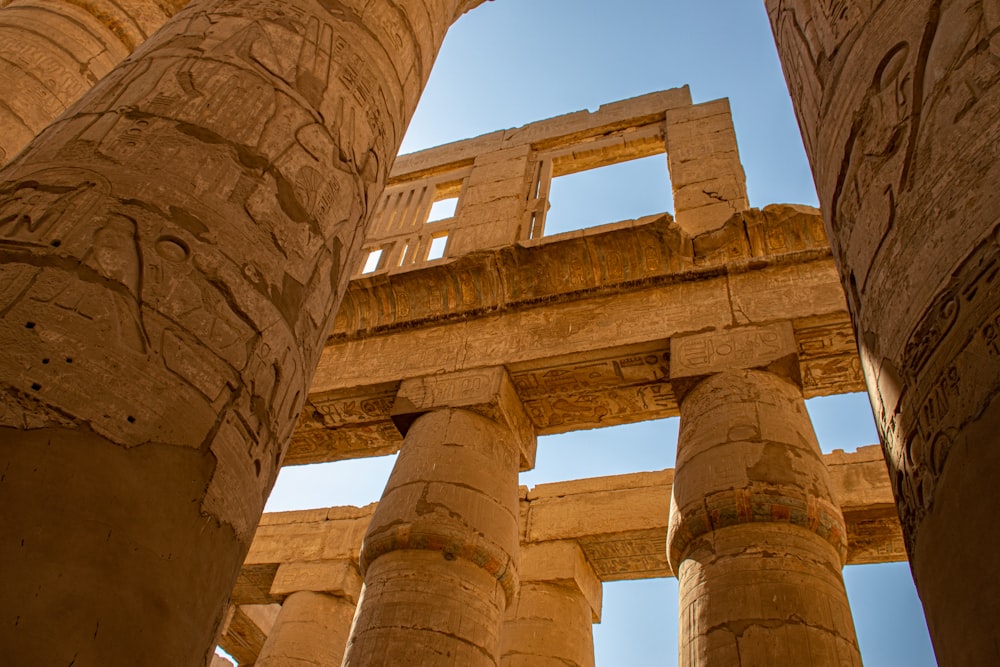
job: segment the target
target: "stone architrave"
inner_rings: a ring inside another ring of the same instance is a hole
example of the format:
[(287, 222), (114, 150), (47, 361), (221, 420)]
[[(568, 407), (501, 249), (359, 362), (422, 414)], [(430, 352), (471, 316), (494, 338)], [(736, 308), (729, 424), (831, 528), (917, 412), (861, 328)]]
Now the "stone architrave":
[(1000, 4), (973, 0), (892, 0), (885, 2), (828, 3), (768, 0), (767, 7), (856, 331), (863, 368), (892, 480), (913, 573), (940, 664), (991, 664), (997, 661), (995, 629), (1000, 621), (1000, 583), (984, 574), (1000, 570), (1000, 514), (1000, 397), (1000, 159)]
[(522, 420), (509, 418), (522, 410), (503, 369), (488, 369), (403, 381), (393, 412), (406, 436), (399, 455), (362, 545), (360, 561), (366, 584), (344, 660), (344, 667), (394, 663), (432, 667), (459, 664), (470, 667), (494, 667), (499, 659), (503, 617), (518, 588), (518, 471), (524, 439), (516, 426)]
[(3, 93), (0, 103), (0, 165), (4, 164), (18, 152), (38, 133), (184, 6), (187, 0), (139, 0), (80, 2), (65, 0), (15, 0), (0, 9), (0, 89)]
[(177, 15), (0, 171), (0, 463), (4, 532), (0, 547), (0, 642), (11, 665), (140, 665), (152, 655), (162, 664), (187, 665), (206, 663), (232, 587), (275, 476), (347, 280), (351, 249), (360, 243), (366, 202), (376, 201), (447, 27), (476, 0), (416, 0), (328, 3), (306, 0), (242, 3), (196, 0)]

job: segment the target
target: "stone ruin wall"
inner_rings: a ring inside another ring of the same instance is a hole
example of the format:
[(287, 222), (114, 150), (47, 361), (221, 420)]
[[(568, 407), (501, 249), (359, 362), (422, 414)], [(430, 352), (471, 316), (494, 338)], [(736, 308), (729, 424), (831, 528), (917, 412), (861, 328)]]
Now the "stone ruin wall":
[[(445, 405), (466, 405), (495, 369), (504, 369), (517, 407), (520, 470), (533, 468), (535, 436), (679, 415), (673, 379), (740, 366), (760, 366), (776, 350), (793, 350), (795, 376), (807, 397), (864, 390), (853, 335), (821, 219), (813, 208), (791, 205), (749, 206), (727, 100), (692, 105), (687, 87), (648, 95), (400, 157), (368, 226), (363, 249), (284, 463), (294, 465), (390, 454), (403, 444), (399, 398), (442, 393), (438, 386), (459, 377), (458, 391), (442, 397)], [(567, 581), (586, 604), (586, 616), (564, 615), (559, 623), (576, 635), (574, 651), (565, 642), (563, 660), (588, 665), (582, 625), (601, 620), (601, 581), (674, 576), (666, 554), (673, 469), (551, 484), (519, 489), (521, 582)], [(275, 513), (263, 517), (233, 593), (221, 646), (244, 666), (257, 663), (282, 604), (301, 591), (331, 595), (352, 611), (340, 614), (340, 629), (326, 629), (344, 645), (362, 583), (357, 557), (376, 505)], [(552, 177), (657, 154), (666, 154), (676, 211), (547, 236), (543, 233)], [(847, 564), (905, 560), (902, 538), (880, 449), (875, 446), (823, 456), (847, 530)], [(454, 215), (427, 223), (433, 202), (457, 197)], [(506, 642), (504, 664), (512, 665), (523, 648)], [(441, 257), (429, 259), (434, 238), (447, 239)], [(517, 605), (507, 614), (508, 634), (517, 635)]]

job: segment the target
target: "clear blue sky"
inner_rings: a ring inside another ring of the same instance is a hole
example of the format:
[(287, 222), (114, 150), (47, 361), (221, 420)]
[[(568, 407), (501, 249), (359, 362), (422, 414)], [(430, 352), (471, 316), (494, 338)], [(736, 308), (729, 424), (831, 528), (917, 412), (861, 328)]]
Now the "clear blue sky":
[[(816, 197), (761, 0), (676, 1), (672, 0), (494, 0), (464, 16), (450, 31), (403, 146), (406, 153), (658, 90), (689, 84), (696, 102), (729, 96), (752, 206), (774, 203), (816, 204)], [(848, 567), (844, 572), (867, 667), (922, 667), (936, 664), (906, 564)], [(677, 662), (677, 591), (674, 579), (605, 584), (603, 623), (594, 627), (598, 666), (663, 667)], [(521, 476), (524, 484), (673, 467), (676, 419), (621, 428), (588, 431), (540, 439), (537, 470)], [(659, 157), (555, 183), (551, 225), (581, 226), (630, 218), (672, 209), (664, 159)], [(292, 468), (282, 471), (267, 511), (373, 502), (378, 498), (394, 457), (389, 458)], [(824, 451), (878, 442), (865, 395), (813, 400), (809, 406)]]

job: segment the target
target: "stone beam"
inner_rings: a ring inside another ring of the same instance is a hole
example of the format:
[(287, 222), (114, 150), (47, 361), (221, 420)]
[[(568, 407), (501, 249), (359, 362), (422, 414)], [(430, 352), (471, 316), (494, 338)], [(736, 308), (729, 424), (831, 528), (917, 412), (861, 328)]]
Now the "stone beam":
[(670, 337), (691, 332), (725, 329), (738, 325), (791, 321), (806, 397), (863, 390), (855, 342), (840, 285), (816, 210), (792, 206), (776, 206), (735, 216), (724, 228), (690, 237), (663, 215), (476, 253), (404, 273), (353, 280), (284, 463), (297, 464), (388, 454), (397, 450), (402, 439), (388, 416), (401, 380), (491, 365), (504, 365), (537, 432), (545, 434), (673, 416), (678, 412), (669, 376)]
[[(490, 152), (525, 146), (546, 150), (557, 150), (576, 143), (602, 139), (614, 133), (664, 122), (667, 109), (688, 107), (692, 105), (689, 87), (683, 87), (647, 94), (634, 98), (603, 105), (595, 112), (583, 110), (532, 123), (521, 127), (497, 131), (485, 135), (443, 145), (415, 153), (399, 156), (392, 169), (389, 184), (425, 177), (460, 166), (471, 165), (475, 158)], [(657, 152), (663, 152), (664, 147), (661, 141)]]
[[(666, 559), (665, 543), (673, 470), (665, 470), (538, 485), (529, 491), (522, 486), (520, 531), (522, 545), (571, 540), (580, 545), (598, 577), (603, 581), (652, 578), (673, 576)], [(361, 508), (347, 507), (264, 514), (233, 594), (234, 604), (263, 604), (277, 601), (281, 598), (270, 593), (280, 564), (356, 558), (375, 504)], [(906, 560), (884, 461), (878, 446), (867, 446), (850, 453), (838, 450), (823, 457), (831, 479), (831, 491), (844, 512), (848, 536), (848, 564), (891, 562)]]

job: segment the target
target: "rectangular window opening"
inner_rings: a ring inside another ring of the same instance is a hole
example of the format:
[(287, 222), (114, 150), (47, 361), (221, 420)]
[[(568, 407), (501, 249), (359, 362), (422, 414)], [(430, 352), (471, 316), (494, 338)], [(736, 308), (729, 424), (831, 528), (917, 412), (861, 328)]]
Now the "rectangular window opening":
[(361, 273), (364, 274), (369, 274), (378, 270), (383, 253), (383, 249), (381, 248), (370, 251), (367, 257)]
[(426, 222), (430, 223), (439, 221), (454, 217), (456, 210), (459, 197), (455, 196), (434, 201), (431, 206), (429, 215)]
[(442, 234), (432, 237), (427, 259), (429, 261), (443, 258), (445, 253), (448, 239), (448, 234)]
[(556, 177), (552, 179), (548, 197), (549, 210), (546, 214), (544, 232), (546, 236), (673, 211), (672, 193), (665, 153), (627, 161)]

